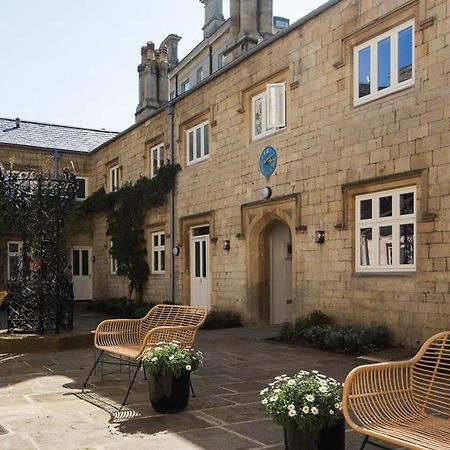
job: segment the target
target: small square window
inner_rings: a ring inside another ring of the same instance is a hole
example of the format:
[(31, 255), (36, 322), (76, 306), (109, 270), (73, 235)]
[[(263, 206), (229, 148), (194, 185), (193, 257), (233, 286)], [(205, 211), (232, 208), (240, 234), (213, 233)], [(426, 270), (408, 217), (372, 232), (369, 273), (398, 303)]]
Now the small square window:
[(76, 177), (77, 184), (78, 186), (76, 196), (76, 200), (84, 200), (87, 198), (88, 194), (88, 178), (84, 177)]

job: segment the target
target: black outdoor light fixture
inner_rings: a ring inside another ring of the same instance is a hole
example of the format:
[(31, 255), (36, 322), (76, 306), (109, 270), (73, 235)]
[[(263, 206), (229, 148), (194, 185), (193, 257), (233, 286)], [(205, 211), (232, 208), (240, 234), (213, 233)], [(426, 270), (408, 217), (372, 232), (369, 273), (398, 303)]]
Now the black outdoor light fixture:
[(270, 187), (266, 186), (267, 187), (262, 188), (261, 193), (262, 197), (267, 200), (268, 199), (272, 196), (272, 189)]
[(223, 249), (227, 251), (229, 251), (231, 247), (230, 246), (230, 240), (224, 240), (223, 243)]
[(323, 244), (325, 241), (325, 231), (321, 230), (319, 230), (315, 232), (315, 243), (319, 244)]

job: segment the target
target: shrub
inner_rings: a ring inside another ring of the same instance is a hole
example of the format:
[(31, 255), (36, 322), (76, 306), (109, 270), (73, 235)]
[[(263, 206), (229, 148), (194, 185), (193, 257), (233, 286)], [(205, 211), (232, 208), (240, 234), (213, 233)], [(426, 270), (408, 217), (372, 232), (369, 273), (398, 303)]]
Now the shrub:
[(116, 318), (139, 318), (144, 316), (154, 305), (154, 303), (134, 304), (128, 304), (126, 297), (121, 298), (101, 299), (92, 301), (87, 304), (87, 310), (94, 311), (110, 315)]
[(241, 321), (240, 314), (234, 311), (224, 310), (213, 310), (208, 313), (206, 320), (202, 327), (204, 329), (218, 329), (227, 328), (238, 327), (242, 326)]
[(333, 323), (333, 319), (329, 316), (318, 310), (315, 310), (305, 317), (303, 318), (297, 318), (294, 324), (288, 323), (289, 322), (284, 323), (281, 330), (279, 336), (281, 340), (296, 341), (302, 340), (304, 338), (304, 334), (306, 330), (313, 326), (321, 326), (328, 325)]

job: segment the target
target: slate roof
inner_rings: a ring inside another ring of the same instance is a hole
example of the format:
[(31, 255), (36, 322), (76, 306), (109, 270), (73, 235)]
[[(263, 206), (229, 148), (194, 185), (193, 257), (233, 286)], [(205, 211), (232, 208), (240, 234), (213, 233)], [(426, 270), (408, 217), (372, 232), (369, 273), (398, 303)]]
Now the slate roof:
[(7, 144), (29, 146), (43, 148), (84, 152), (89, 152), (119, 134), (115, 132), (75, 127), (20, 120), (19, 127), (16, 127), (16, 120), (4, 118), (0, 118), (0, 144)]

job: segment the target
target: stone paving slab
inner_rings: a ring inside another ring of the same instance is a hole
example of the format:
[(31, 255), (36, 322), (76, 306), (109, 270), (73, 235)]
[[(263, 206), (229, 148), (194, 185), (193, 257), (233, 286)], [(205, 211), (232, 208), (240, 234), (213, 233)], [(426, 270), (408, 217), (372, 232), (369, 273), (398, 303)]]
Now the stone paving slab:
[[(177, 414), (163, 415), (153, 410), (148, 401), (148, 382), (144, 380), (143, 373), (139, 373), (126, 407), (118, 411), (130, 380), (126, 367), (119, 371), (97, 370), (87, 391), (82, 394), (80, 388), (94, 360), (94, 349), (34, 354), (0, 355), (0, 424), (8, 430), (8, 434), (0, 435), (0, 450), (33, 450), (90, 449), (96, 450), (131, 449), (187, 450), (194, 449), (230, 450), (247, 449), (283, 449), (282, 429), (265, 416), (260, 404), (259, 391), (277, 375), (285, 373), (291, 375), (300, 370), (317, 370), (343, 381), (348, 371), (363, 362), (352, 357), (327, 353), (308, 348), (262, 340), (275, 334), (273, 329), (242, 328), (227, 330), (203, 331), (199, 333), (196, 347), (205, 353), (205, 364), (191, 377), (197, 397), (191, 399), (186, 411)], [(348, 430), (346, 450), (358, 450), (363, 437)]]

